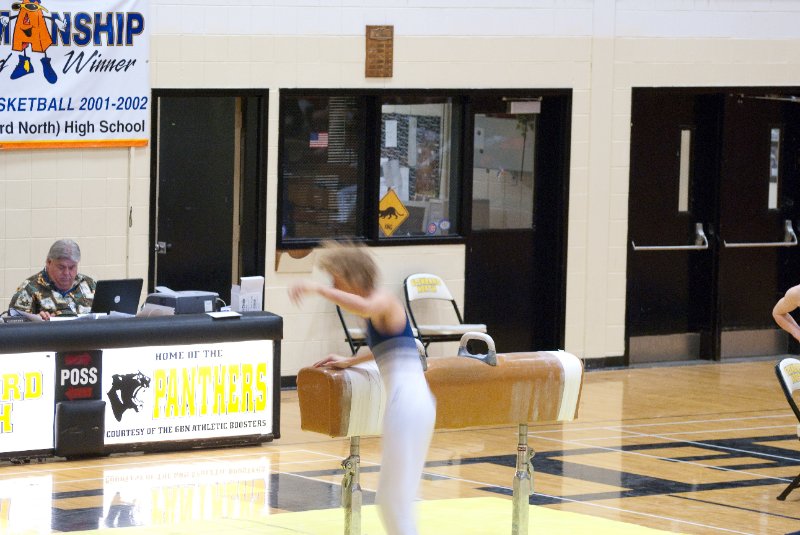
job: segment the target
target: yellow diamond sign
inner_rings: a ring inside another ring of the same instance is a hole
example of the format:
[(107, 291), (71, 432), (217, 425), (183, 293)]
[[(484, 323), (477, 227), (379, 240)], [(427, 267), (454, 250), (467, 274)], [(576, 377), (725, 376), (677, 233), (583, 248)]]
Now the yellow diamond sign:
[(408, 217), (408, 212), (393, 189), (389, 189), (379, 203), (379, 226), (383, 232), (387, 237), (391, 236), (402, 224)]

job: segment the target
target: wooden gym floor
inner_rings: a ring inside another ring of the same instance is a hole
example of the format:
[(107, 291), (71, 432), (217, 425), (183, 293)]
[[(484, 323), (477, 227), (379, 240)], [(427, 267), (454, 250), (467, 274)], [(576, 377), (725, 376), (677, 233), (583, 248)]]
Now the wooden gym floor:
[[(566, 425), (530, 426), (529, 443), (537, 451), (533, 461), (535, 473), (529, 533), (657, 533), (648, 529), (690, 534), (800, 534), (800, 488), (783, 503), (775, 498), (800, 471), (800, 444), (796, 436), (797, 422), (782, 395), (773, 370), (776, 359), (586, 372), (578, 419)], [(296, 390), (284, 390), (281, 397), (281, 439), (249, 448), (211, 449), (164, 454), (132, 454), (78, 461), (53, 460), (42, 463), (0, 465), (0, 533), (104, 532), (134, 525), (121, 533), (342, 533), (343, 517), (340, 508), (341, 460), (349, 454), (349, 441), (301, 431)], [(511, 487), (515, 461), (517, 428), (506, 427), (436, 432), (427, 460), (419, 501), (421, 534), (511, 533)], [(379, 462), (379, 438), (361, 438), (364, 534), (383, 534), (374, 517), (373, 501)]]

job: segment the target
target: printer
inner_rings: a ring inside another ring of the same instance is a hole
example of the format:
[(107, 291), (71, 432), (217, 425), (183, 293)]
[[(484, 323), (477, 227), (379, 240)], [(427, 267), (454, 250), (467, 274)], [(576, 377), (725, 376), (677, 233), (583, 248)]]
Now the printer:
[(145, 302), (161, 306), (170, 307), (174, 309), (174, 314), (188, 314), (212, 312), (218, 310), (217, 303), (219, 295), (215, 292), (190, 290), (184, 291), (175, 291), (163, 286), (156, 286), (156, 292), (147, 295)]

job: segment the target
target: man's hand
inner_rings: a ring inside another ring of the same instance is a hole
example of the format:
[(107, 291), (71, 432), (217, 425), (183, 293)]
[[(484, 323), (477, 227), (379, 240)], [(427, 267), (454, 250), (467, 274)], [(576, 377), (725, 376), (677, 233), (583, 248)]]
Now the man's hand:
[(51, 317), (51, 316), (48, 312), (43, 310), (44, 311), (41, 311), (37, 314), (45, 321), (49, 321)]

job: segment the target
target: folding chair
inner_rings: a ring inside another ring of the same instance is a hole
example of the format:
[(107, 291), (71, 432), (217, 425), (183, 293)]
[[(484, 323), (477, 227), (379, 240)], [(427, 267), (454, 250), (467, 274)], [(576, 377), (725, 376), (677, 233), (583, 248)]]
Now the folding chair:
[(359, 348), (367, 345), (365, 328), (349, 325), (345, 316), (347, 313), (342, 310), (337, 304), (336, 306), (336, 310), (345, 333), (346, 339), (351, 350), (351, 354), (355, 355)]
[[(336, 310), (345, 333), (346, 340), (350, 347), (352, 355), (355, 355), (359, 348), (367, 345), (366, 332), (364, 328), (351, 325), (348, 321), (350, 318), (348, 313), (344, 311), (337, 305)], [(420, 342), (417, 331), (412, 324), (412, 332), (418, 342)], [(425, 357), (424, 346), (422, 350), (420, 350), (423, 357)]]
[[(800, 360), (793, 358), (784, 358), (775, 365), (775, 371), (784, 394), (791, 408), (800, 423), (800, 411), (793, 396), (794, 392), (800, 390)], [(783, 491), (776, 499), (784, 501), (790, 492), (796, 488), (800, 487), (800, 473)], [(797, 428), (798, 437), (800, 440), (800, 424)]]
[[(485, 324), (465, 324), (457, 304), (445, 283), (439, 276), (428, 273), (417, 273), (407, 276), (404, 282), (404, 289), (406, 305), (412, 324), (425, 348), (432, 342), (460, 341), (462, 336), (468, 332), (487, 333), (487, 328)], [(445, 301), (451, 303), (455, 316), (455, 322), (446, 324), (434, 323), (419, 323), (415, 314), (412, 304), (423, 300)]]

